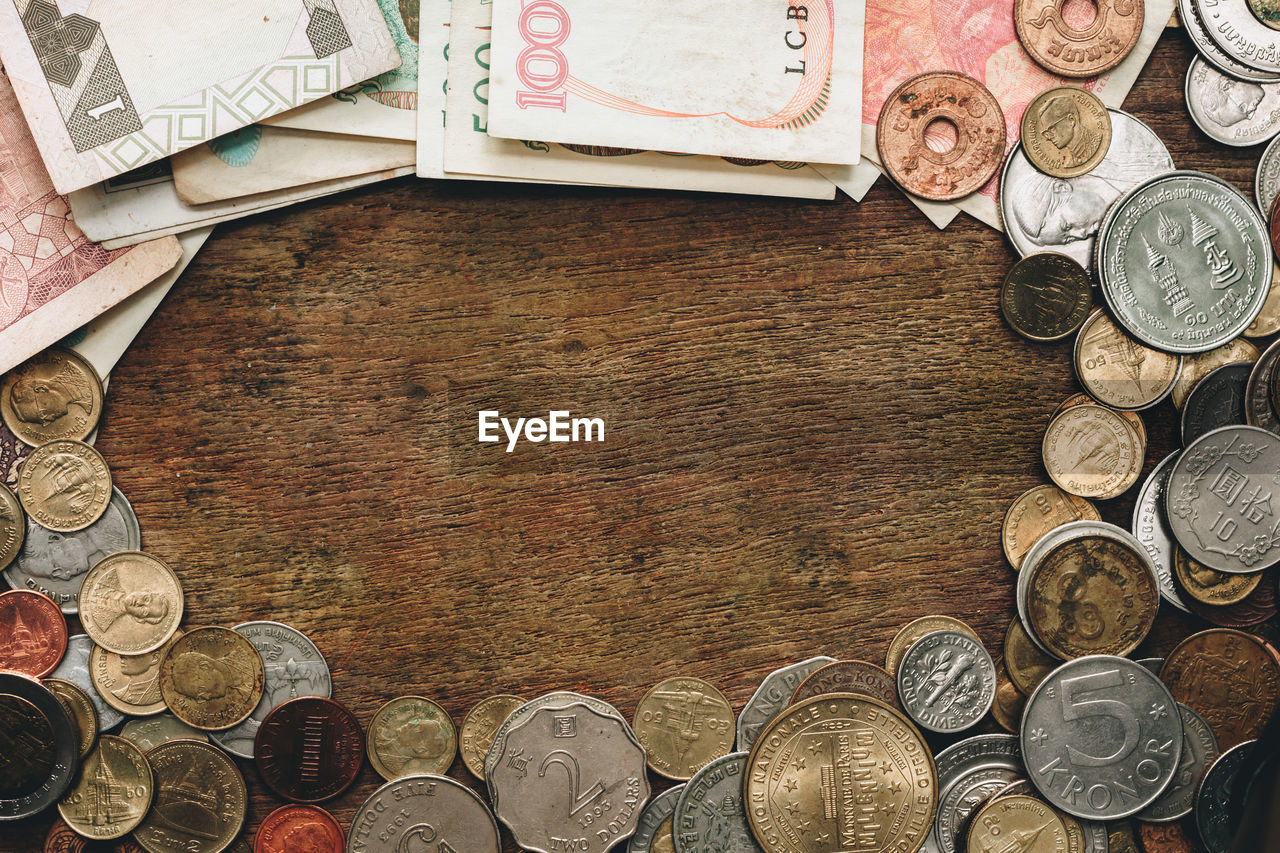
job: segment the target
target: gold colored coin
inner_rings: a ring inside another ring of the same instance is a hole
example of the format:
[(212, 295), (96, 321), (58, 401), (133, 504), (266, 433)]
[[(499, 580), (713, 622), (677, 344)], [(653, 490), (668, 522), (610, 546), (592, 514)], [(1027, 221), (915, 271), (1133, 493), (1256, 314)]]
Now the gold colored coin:
[(991, 710), (992, 716), (1000, 726), (1010, 733), (1017, 734), (1020, 730), (1021, 718), (1028, 698), (1021, 693), (1008, 677), (1007, 673), (1002, 668), (998, 671), (997, 680), (997, 688)]
[(452, 720), (443, 708), (429, 699), (417, 696), (404, 696), (389, 701), (376, 713), (366, 732), (367, 755), (375, 771), (388, 782), (411, 775), (427, 774), (444, 775), (452, 764), (457, 752), (457, 734)]
[(904, 715), (875, 699), (847, 694), (829, 694), (789, 707), (765, 726), (748, 755), (743, 797), (750, 829), (765, 853), (831, 853), (852, 849), (851, 836), (862, 849), (916, 851), (930, 834), (938, 802), (938, 781), (931, 751), (918, 730)]
[(1039, 684), (1057, 665), (1057, 661), (1044, 654), (1027, 634), (1019, 618), (1015, 617), (1011, 621), (1005, 635), (1003, 653), (1003, 660), (1006, 671), (1015, 687), (1026, 696), (1030, 695)]
[(1256, 346), (1243, 338), (1238, 338), (1223, 346), (1205, 353), (1184, 356), (1182, 371), (1170, 395), (1176, 409), (1182, 409), (1191, 390), (1200, 380), (1219, 367), (1234, 363), (1255, 363), (1261, 354)]
[(148, 853), (221, 853), (232, 845), (243, 826), (247, 807), (247, 791), (243, 777), (231, 759), (219, 749), (206, 743), (187, 740), (178, 740), (159, 745), (145, 753), (153, 771), (155, 794), (152, 808), (132, 837)]
[[(1147, 442), (1147, 431), (1143, 420), (1139, 413), (1135, 412), (1117, 411), (1120, 416), (1132, 427), (1139, 437), (1140, 456), (1145, 457)], [(1097, 400), (1085, 393), (1078, 393), (1069, 397), (1058, 406), (1053, 415), (1055, 417), (1066, 409), (1084, 405), (1097, 405)]]
[(91, 650), (89, 667), (92, 683), (104, 701), (117, 710), (132, 716), (148, 716), (161, 713), (167, 709), (160, 688), (160, 670), (163, 659), (168, 650), (184, 633), (180, 627), (160, 649), (140, 655), (121, 655), (96, 645)]
[(506, 693), (489, 697), (476, 704), (467, 714), (461, 726), (459, 741), (460, 751), (464, 764), (470, 773), (478, 779), (485, 780), (484, 761), (498, 729), (511, 713), (527, 701), (523, 698)]
[(1021, 141), (1025, 155), (1036, 168), (1048, 175), (1059, 178), (1074, 178), (1088, 173), (1101, 163), (1109, 150), (1112, 134), (1110, 115), (1105, 105), (1093, 94), (1076, 86), (1062, 86), (1046, 90), (1035, 97), (1026, 108), (1021, 123)]
[(97, 645), (117, 654), (140, 655), (161, 648), (176, 632), (183, 613), (184, 599), (180, 582), (171, 568), (158, 558), (142, 552), (124, 551), (104, 557), (86, 574), (79, 596), (79, 611), (84, 630)]
[(1273, 263), (1273, 274), (1271, 288), (1259, 314), (1253, 322), (1243, 333), (1246, 338), (1260, 338), (1267, 337), (1280, 331), (1280, 263)]
[(18, 497), (28, 516), (44, 528), (58, 532), (75, 532), (90, 526), (104, 514), (112, 498), (112, 478), (105, 460), (93, 447), (78, 441), (57, 440), (36, 447), (23, 463), (18, 473)]
[(1072, 407), (1064, 410), (1051, 421), (1044, 437), (1042, 449), (1043, 462), (1052, 481), (1068, 493), (1087, 498), (1107, 499), (1117, 497), (1137, 482), (1141, 472), (1140, 438), (1132, 426), (1114, 410), (1095, 404)]
[(99, 722), (97, 711), (90, 696), (79, 686), (69, 681), (53, 678), (44, 678), (41, 682), (59, 701), (67, 712), (77, 732), (79, 743), (78, 757), (85, 758), (93, 748), (97, 739)]
[(141, 823), (151, 804), (154, 793), (154, 782), (150, 766), (144, 754), (130, 741), (114, 735), (101, 735), (95, 748), (83, 763), (73, 786), (58, 803), (58, 812), (71, 828), (84, 837), (95, 840), (107, 840), (119, 838), (131, 831)]
[(26, 523), (25, 514), (17, 497), (4, 483), (0, 481), (0, 570), (6, 568), (19, 554), (25, 539)]
[(1068, 493), (1050, 484), (1043, 484), (1027, 490), (1010, 505), (1002, 523), (1002, 545), (1006, 558), (1015, 570), (1020, 569), (1025, 555), (1040, 538), (1062, 524), (1082, 520), (1100, 521), (1101, 517), (1096, 508), (1087, 500)]
[(1135, 340), (1118, 327), (1105, 312), (1098, 310), (1090, 316), (1078, 333), (1074, 351), (1074, 368), (1081, 385), (1095, 399), (1104, 405), (1117, 410), (1135, 411), (1151, 407), (1166, 397), (1172, 390), (1182, 369), (1182, 358), (1147, 347)]
[(164, 703), (179, 720), (197, 729), (211, 731), (227, 729), (240, 723), (254, 711), (264, 692), (265, 670), (262, 658), (252, 642), (233, 630), (221, 627), (204, 627), (190, 630), (170, 646), (161, 663), (159, 682)]
[(1196, 561), (1180, 547), (1175, 551), (1174, 564), (1175, 576), (1184, 591), (1193, 598), (1205, 604), (1219, 606), (1238, 603), (1248, 597), (1259, 585), (1263, 578), (1263, 573), (1241, 574), (1224, 573), (1205, 566)]
[[(1123, 820), (1108, 823), (1108, 853), (1141, 853), (1142, 849), (1139, 845), (1132, 824), (1128, 821)], [(1167, 853), (1173, 853), (1172, 849)]]
[(979, 638), (972, 628), (960, 620), (944, 615), (929, 615), (914, 620), (901, 628), (891, 641), (887, 652), (885, 669), (895, 680), (899, 666), (908, 649), (917, 641), (927, 635), (939, 631), (959, 631), (981, 642)]
[(966, 847), (967, 853), (991, 853), (995, 851), (1034, 851), (1038, 853), (1071, 853), (1067, 829), (1058, 813), (1044, 802), (1028, 795), (1013, 795), (992, 799), (975, 814), (971, 822)]
[(18, 439), (32, 446), (38, 446), (59, 439), (82, 441), (90, 436), (98, 424), (102, 414), (104, 397), (102, 383), (95, 369), (79, 355), (63, 347), (50, 347), (7, 373), (0, 388), (0, 416), (5, 424)]
[(655, 831), (649, 846), (649, 853), (675, 853), (673, 827), (674, 823), (672, 815), (661, 822)]
[(735, 732), (735, 717), (729, 702), (714, 686), (699, 678), (682, 676), (665, 679), (650, 689), (637, 704), (633, 720), (633, 729), (646, 753), (646, 762), (653, 771), (666, 778), (687, 781), (706, 764), (733, 751)]

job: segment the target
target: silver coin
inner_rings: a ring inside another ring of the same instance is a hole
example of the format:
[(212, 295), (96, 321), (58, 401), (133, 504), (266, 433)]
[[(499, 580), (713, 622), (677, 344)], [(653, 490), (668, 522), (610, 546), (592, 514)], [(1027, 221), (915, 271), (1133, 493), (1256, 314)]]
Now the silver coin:
[(1254, 192), (1257, 205), (1264, 217), (1268, 216), (1271, 206), (1275, 199), (1280, 193), (1280, 137), (1271, 141), (1261, 155), (1255, 176)]
[(1175, 547), (1164, 513), (1164, 496), (1170, 473), (1179, 453), (1174, 452), (1157, 464), (1141, 488), (1135, 503), (1132, 523), (1134, 535), (1150, 559), (1155, 571), (1161, 598), (1183, 612), (1191, 613), (1190, 609), (1181, 598), (1173, 573), (1173, 563)]
[(1082, 819), (1077, 820), (1083, 831), (1085, 844), (1083, 853), (1109, 853), (1110, 844), (1108, 828), (1106, 824), (1102, 822)]
[(534, 699), (520, 706), (507, 716), (496, 732), (486, 756), (484, 765), (486, 776), (492, 771), (503, 749), (507, 733), (511, 727), (525, 719), (535, 711), (543, 707), (566, 706), (575, 703), (582, 703), (601, 713), (614, 716), (620, 720), (625, 720), (620, 712), (612, 705), (596, 698), (570, 691), (555, 691)]
[(1183, 750), (1174, 780), (1161, 797), (1137, 815), (1137, 819), (1151, 822), (1166, 822), (1180, 819), (1191, 814), (1200, 780), (1219, 754), (1217, 741), (1207, 721), (1191, 708), (1179, 703), (1178, 708), (1183, 725)]
[(1211, 39), (1202, 19), (1192, 0), (1178, 0), (1178, 14), (1185, 30), (1200, 56), (1222, 71), (1242, 80), (1251, 80), (1257, 82), (1273, 82), (1280, 81), (1280, 74), (1273, 74), (1257, 70), (1234, 59), (1228, 55)]
[(138, 520), (129, 502), (118, 488), (113, 487), (111, 500), (102, 517), (87, 528), (73, 533), (61, 533), (50, 531), (28, 518), (24, 542), (15, 560), (4, 572), (6, 579), (13, 588), (35, 590), (52, 598), (66, 614), (76, 614), (78, 610), (78, 595), (85, 575), (92, 566), (107, 555), (128, 550), (141, 550), (141, 538)]
[(807, 676), (822, 666), (836, 661), (833, 657), (817, 656), (801, 662), (777, 669), (767, 676), (745, 705), (738, 717), (736, 749), (744, 751), (750, 750), (761, 730), (789, 705), (795, 689)]
[(1166, 512), (1174, 537), (1191, 558), (1218, 571), (1233, 573), (1253, 573), (1280, 562), (1280, 503), (1272, 498), (1280, 468), (1280, 437), (1254, 426), (1227, 426), (1204, 435), (1182, 453), (1171, 474), (1166, 500)]
[(125, 719), (125, 715), (105, 703), (93, 683), (90, 673), (90, 654), (93, 647), (93, 641), (85, 634), (78, 634), (69, 638), (66, 653), (57, 667), (49, 676), (69, 681), (82, 688), (90, 698), (97, 712), (100, 732), (109, 731)]
[(481, 798), (465, 786), (448, 777), (431, 775), (412, 775), (384, 784), (372, 793), (357, 811), (347, 835), (346, 853), (404, 853), (411, 850), (455, 851), (459, 853), (501, 853), (501, 844), (498, 827), (492, 814)]
[(1275, 374), (1280, 365), (1280, 339), (1266, 349), (1254, 364), (1253, 369), (1246, 387), (1246, 420), (1249, 425), (1264, 429), (1274, 434), (1280, 434), (1280, 418), (1277, 414), (1272, 402), (1271, 390)]
[(1261, 310), (1271, 286), (1270, 240), (1266, 225), (1255, 208), (1238, 190), (1216, 177), (1198, 172), (1177, 171), (1141, 183), (1107, 212), (1097, 241), (1098, 271), (1102, 292), (1118, 323), (1138, 339), (1158, 349), (1176, 353), (1204, 352), (1230, 342), (1248, 327)]
[(497, 819), (509, 827), (519, 847), (542, 853), (604, 853), (633, 834), (649, 794), (644, 750), (626, 721), (578, 702), (569, 705), (540, 707), (509, 728), (493, 771), (486, 778)]
[(952, 733), (962, 731), (976, 724), (987, 714), (994, 699), (997, 683), (995, 664), (985, 648), (970, 636), (957, 631), (935, 631), (921, 638), (910, 646), (899, 665), (897, 681), (900, 700), (903, 708), (916, 723), (926, 730), (942, 733)]
[(1280, 83), (1262, 83), (1240, 80), (1225, 74), (1199, 57), (1193, 57), (1185, 77), (1184, 93), (1189, 114), (1197, 126), (1214, 141), (1233, 147), (1248, 147), (1268, 141), (1280, 133)]
[(1252, 740), (1238, 744), (1220, 755), (1212, 764), (1202, 780), (1195, 797), (1194, 816), (1197, 831), (1207, 853), (1230, 853), (1234, 833), (1237, 827), (1231, 821), (1230, 809), (1241, 770), (1257, 742)]
[(976, 768), (964, 775), (940, 795), (935, 823), (936, 835), (940, 850), (950, 853), (956, 853), (970, 819), (990, 797), (1007, 789), (1010, 783), (1020, 779), (1021, 773), (1002, 766), (987, 766)]
[(195, 729), (168, 713), (150, 717), (131, 719), (126, 722), (120, 732), (120, 736), (132, 742), (145, 752), (161, 744), (174, 740), (198, 740), (207, 742), (209, 738), (206, 732)]
[(942, 853), (955, 853), (961, 827), (957, 812), (944, 811), (940, 804), (961, 781), (973, 773), (990, 768), (998, 769), (1011, 779), (1025, 775), (1017, 736), (1004, 734), (984, 734), (966, 738), (938, 752), (935, 761), (940, 806), (928, 842), (932, 850)]
[(1122, 111), (1109, 109), (1113, 133), (1107, 156), (1093, 171), (1077, 178), (1061, 179), (1048, 176), (1033, 167), (1018, 142), (1007, 157), (1000, 183), (1000, 211), (1006, 234), (1016, 251), (1023, 257), (1037, 252), (1050, 251), (1066, 254), (1092, 271), (1095, 238), (1107, 207), (1143, 180), (1174, 170), (1174, 162), (1161, 139), (1141, 121)]
[(1246, 406), (1247, 384), (1253, 369), (1252, 363), (1234, 363), (1217, 368), (1198, 381), (1188, 395), (1181, 417), (1181, 438), (1184, 446), (1191, 444), (1201, 436), (1219, 427), (1246, 424)]
[(749, 827), (743, 799), (748, 753), (736, 752), (716, 759), (698, 771), (685, 786), (676, 806), (673, 827), (674, 853), (706, 853), (713, 850), (719, 853), (761, 853), (761, 849)]
[(1256, 17), (1250, 9), (1248, 0), (1193, 0), (1210, 38), (1225, 54), (1238, 62), (1254, 69), (1268, 73), (1280, 73), (1280, 32), (1273, 30)]
[(659, 830), (670, 820), (671, 837), (665, 841), (669, 844), (674, 844), (674, 815), (679, 798), (685, 787), (684, 783), (675, 785), (651, 799), (641, 812), (636, 831), (628, 841), (627, 853), (651, 853), (656, 847), (659, 853), (666, 851), (662, 841), (656, 837)]
[(1135, 662), (1147, 669), (1150, 672), (1158, 676), (1165, 659), (1162, 657), (1150, 657), (1138, 659)]
[(330, 671), (324, 658), (312, 641), (299, 631), (287, 625), (271, 621), (254, 621), (235, 626), (234, 630), (252, 642), (262, 658), (265, 670), (263, 698), (248, 718), (230, 729), (211, 733), (212, 740), (228, 752), (241, 758), (250, 759), (254, 758), (254, 741), (262, 721), (271, 710), (289, 700), (304, 696), (330, 697), (332, 693)]
[[(0, 730), (0, 822), (30, 817), (54, 805), (67, 790), (77, 773), (79, 737), (69, 714), (55, 696), (35, 679), (9, 672), (0, 672), (0, 715), (6, 724)], [(28, 725), (41, 729), (32, 732)], [(51, 742), (52, 750), (43, 749)]]

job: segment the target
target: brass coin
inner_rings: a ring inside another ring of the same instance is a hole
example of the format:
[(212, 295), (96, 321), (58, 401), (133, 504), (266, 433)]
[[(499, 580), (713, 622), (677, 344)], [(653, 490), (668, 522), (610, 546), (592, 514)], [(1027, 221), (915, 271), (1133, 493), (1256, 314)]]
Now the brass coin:
[(95, 840), (117, 839), (131, 831), (141, 823), (151, 804), (154, 793), (154, 782), (150, 765), (141, 750), (127, 739), (111, 735), (102, 735), (94, 749), (82, 765), (74, 785), (57, 804), (58, 812), (71, 828), (84, 837)]
[(137, 551), (122, 551), (103, 558), (86, 574), (79, 596), (79, 612), (84, 630), (97, 645), (117, 654), (140, 655), (161, 648), (175, 634), (183, 613), (184, 599), (180, 582), (171, 568), (156, 557)]
[(0, 388), (0, 415), (4, 423), (17, 438), (30, 445), (37, 446), (59, 439), (82, 441), (90, 436), (96, 428), (102, 415), (104, 398), (102, 382), (94, 368), (78, 354), (61, 347), (50, 347), (7, 373)]
[(485, 780), (484, 761), (498, 729), (511, 713), (526, 702), (522, 697), (506, 694), (499, 694), (485, 699), (475, 705), (467, 714), (460, 729), (459, 746), (464, 765), (472, 775), (481, 780)]
[(1044, 91), (1035, 97), (1026, 108), (1021, 123), (1021, 141), (1025, 155), (1036, 168), (1048, 175), (1059, 178), (1075, 178), (1092, 171), (1105, 157), (1110, 147), (1112, 130), (1109, 112), (1099, 98), (1084, 89), (1073, 86), (1061, 86)]
[(649, 849), (649, 853), (675, 853), (673, 828), (674, 822), (672, 815), (660, 823), (653, 835)]
[(1016, 734), (1020, 731), (1020, 726), (1023, 712), (1028, 698), (1021, 693), (1008, 677), (1007, 673), (1002, 668), (998, 670), (997, 681), (997, 688), (991, 710), (992, 715), (996, 722), (1009, 733)]
[(1118, 66), (1137, 44), (1144, 22), (1144, 0), (1095, 0), (1096, 12), (1092, 21), (1082, 30), (1078, 30), (1063, 17), (1064, 0), (1015, 0), (1013, 14), (1017, 36), (1023, 47), (1034, 61), (1052, 74), (1072, 78), (1093, 77)]
[(78, 441), (58, 440), (38, 446), (27, 458), (19, 470), (17, 495), (28, 516), (44, 528), (58, 532), (75, 532), (87, 527), (104, 515), (112, 496), (112, 477), (104, 459), (93, 447)]
[(1015, 570), (1020, 569), (1025, 555), (1040, 538), (1055, 528), (1066, 523), (1083, 520), (1101, 521), (1101, 517), (1096, 508), (1087, 500), (1068, 493), (1052, 485), (1044, 484), (1029, 489), (1016, 499), (1007, 511), (1002, 524), (1002, 545), (1006, 558)]
[(457, 733), (451, 718), (441, 706), (427, 698), (416, 696), (404, 696), (392, 700), (383, 705), (375, 715), (366, 732), (366, 751), (374, 770), (388, 782), (407, 776), (425, 774), (444, 775), (452, 764), (457, 752)]
[(1126, 820), (1112, 822), (1107, 825), (1108, 833), (1108, 853), (1141, 853), (1132, 824)]
[(646, 692), (637, 705), (633, 719), (633, 729), (646, 753), (646, 762), (653, 771), (666, 778), (687, 781), (706, 764), (733, 751), (735, 733), (735, 717), (730, 703), (714, 686), (699, 678), (682, 676), (665, 679)]
[(152, 809), (134, 833), (134, 840), (148, 853), (221, 853), (233, 844), (244, 823), (247, 806), (247, 791), (243, 777), (233, 761), (217, 748), (206, 743), (188, 740), (178, 740), (159, 745), (145, 753), (153, 771), (155, 792)]
[(1212, 628), (1192, 635), (1181, 642), (1166, 658), (1159, 675), (1177, 701), (1189, 706), (1210, 724), (1222, 753), (1243, 742), (1257, 738), (1280, 700), (1280, 665), (1259, 638), (1237, 630), (1222, 628)]
[(902, 659), (911, 645), (928, 634), (938, 631), (959, 631), (981, 642), (975, 631), (963, 621), (944, 615), (929, 615), (915, 620), (902, 627), (891, 641), (886, 656), (885, 670), (895, 678)]
[(1194, 599), (1208, 605), (1225, 605), (1238, 603), (1248, 597), (1259, 585), (1264, 573), (1243, 574), (1223, 573), (1205, 566), (1191, 558), (1181, 547), (1176, 547), (1174, 562), (1175, 575), (1183, 590)]
[(1028, 851), (1033, 850), (1037, 853), (1069, 853), (1070, 849), (1067, 830), (1059, 814), (1047, 804), (1037, 798), (1021, 794), (993, 798), (971, 818), (966, 848), (967, 853), (989, 853), (1007, 850)]
[(175, 717), (193, 727), (204, 731), (215, 731), (229, 728), (245, 720), (256, 707), (264, 692), (265, 670), (262, 658), (252, 642), (233, 630), (221, 627), (202, 627), (191, 630), (172, 644), (162, 660), (159, 679), (162, 699)]
[(1019, 618), (1015, 617), (1011, 621), (1005, 635), (1003, 657), (1006, 671), (1015, 687), (1025, 695), (1029, 696), (1039, 684), (1057, 665), (1057, 661), (1044, 654), (1027, 635)]
[(1077, 337), (1073, 355), (1074, 369), (1083, 388), (1097, 401), (1113, 409), (1125, 411), (1137, 411), (1156, 405), (1171, 392), (1182, 369), (1182, 357), (1155, 350), (1138, 342), (1117, 326), (1104, 311), (1097, 311), (1087, 319)]
[(765, 853), (833, 853), (852, 849), (917, 851), (931, 833), (938, 801), (938, 781), (932, 753), (917, 728), (899, 712), (874, 699), (846, 694), (827, 694), (786, 709), (765, 726), (748, 755), (744, 797), (749, 827)]
[[(1139, 438), (1140, 457), (1145, 457), (1148, 437), (1144, 421), (1138, 412), (1116, 411), (1130, 425)], [(1078, 393), (1069, 397), (1058, 406), (1049, 421), (1068, 408), (1086, 405), (1095, 405), (1097, 401), (1087, 393)]]
[(1242, 334), (1249, 338), (1258, 338), (1267, 337), (1280, 331), (1280, 263), (1274, 263), (1273, 268), (1272, 284), (1267, 297), (1257, 317), (1253, 322)]
[(1175, 407), (1181, 411), (1192, 389), (1200, 380), (1219, 367), (1234, 363), (1255, 363), (1261, 354), (1256, 346), (1242, 338), (1238, 338), (1225, 345), (1205, 353), (1183, 356), (1183, 368), (1173, 389), (1170, 396)]
[(1092, 283), (1087, 272), (1074, 259), (1062, 254), (1043, 252), (1029, 255), (1017, 261), (1006, 276), (1000, 292), (1000, 307), (1005, 320), (1016, 333), (1032, 341), (1049, 342), (1063, 339), (1078, 330), (1089, 315), (1092, 304)]
[(0, 569), (7, 567), (20, 553), (25, 539), (26, 521), (22, 507), (17, 497), (4, 483), (0, 481)]
[(98, 717), (96, 709), (91, 698), (81, 687), (67, 680), (52, 678), (45, 678), (40, 681), (59, 701), (67, 712), (76, 730), (79, 740), (78, 756), (83, 759), (92, 750), (98, 735)]
[(1085, 498), (1109, 499), (1118, 496), (1136, 483), (1141, 473), (1141, 458), (1138, 433), (1116, 411), (1103, 406), (1094, 404), (1077, 406), (1064, 410), (1051, 421), (1044, 437), (1042, 448), (1043, 463), (1052, 481), (1067, 492)]
[(141, 655), (123, 655), (108, 651), (96, 645), (91, 650), (89, 667), (92, 684), (106, 703), (117, 710), (132, 716), (148, 716), (161, 713), (167, 709), (160, 687), (160, 674), (161, 664), (168, 650), (184, 633), (179, 627), (162, 648)]

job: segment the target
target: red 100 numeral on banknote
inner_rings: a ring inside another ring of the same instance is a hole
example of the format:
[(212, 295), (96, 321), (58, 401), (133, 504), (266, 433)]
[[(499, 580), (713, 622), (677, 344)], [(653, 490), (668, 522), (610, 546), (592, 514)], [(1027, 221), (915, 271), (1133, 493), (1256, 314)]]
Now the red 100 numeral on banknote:
[(522, 85), (529, 88), (517, 90), (516, 103), (522, 109), (533, 107), (558, 109), (563, 112), (566, 108), (566, 95), (562, 88), (569, 75), (567, 58), (559, 48), (570, 35), (571, 24), (567, 10), (552, 0), (526, 0), (522, 7), (517, 26), (526, 46), (519, 55), (517, 61), (517, 75)]

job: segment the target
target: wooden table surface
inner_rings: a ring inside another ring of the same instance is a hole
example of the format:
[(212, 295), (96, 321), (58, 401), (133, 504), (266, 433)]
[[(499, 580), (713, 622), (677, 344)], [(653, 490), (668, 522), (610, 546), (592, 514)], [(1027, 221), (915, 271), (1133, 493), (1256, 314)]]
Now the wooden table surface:
[[(629, 718), (645, 689), (666, 676), (695, 673), (718, 685), (739, 709), (768, 671), (816, 653), (878, 661), (903, 622), (933, 612), (966, 619), (996, 656), (1013, 610), (1014, 575), (1000, 554), (1000, 520), (1015, 495), (1046, 480), (1039, 447), (1049, 414), (1075, 390), (1068, 343), (1035, 346), (1011, 334), (997, 311), (997, 288), (1015, 256), (999, 233), (964, 216), (940, 233), (884, 180), (859, 204), (654, 192), (403, 180), (220, 227), (115, 371), (99, 444), (142, 524), (144, 547), (176, 567), (186, 590), (187, 623), (226, 625), (263, 618), (286, 622), (310, 635), (329, 661), (336, 696), (366, 724), (384, 701), (410, 692), (434, 698), (459, 722), (474, 702), (500, 691), (531, 697), (562, 687), (610, 700)], [(1165, 139), (1179, 167), (1212, 171), (1250, 193), (1259, 149), (1231, 150), (1206, 140), (1187, 119), (1181, 88), (1192, 50), (1182, 31), (1168, 31), (1125, 105)], [(560, 408), (607, 421), (604, 444), (479, 445), (475, 439), (480, 408), (529, 417)], [(1175, 446), (1169, 403), (1144, 414), (1151, 436), (1146, 471)], [(1165, 610), (1142, 654), (1162, 654), (1199, 624)], [(356, 785), (329, 806), (344, 826), (379, 781), (367, 764)], [(240, 763), (253, 793), (247, 833), (275, 806), (250, 763)], [(48, 818), (4, 831), (13, 850), (38, 849)], [(1101, 506), (1105, 519), (1128, 526), (1133, 494)], [(474, 784), (459, 760), (451, 775)]]

